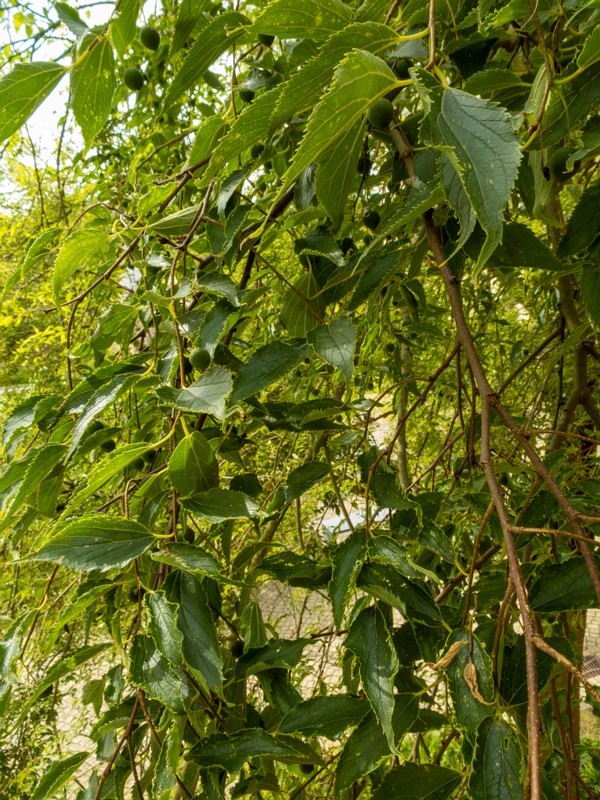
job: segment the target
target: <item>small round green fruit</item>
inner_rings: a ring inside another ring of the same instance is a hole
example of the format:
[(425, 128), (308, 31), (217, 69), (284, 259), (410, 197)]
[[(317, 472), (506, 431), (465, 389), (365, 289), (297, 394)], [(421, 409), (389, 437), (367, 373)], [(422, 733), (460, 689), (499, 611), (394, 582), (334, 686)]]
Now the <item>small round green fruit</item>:
[(254, 91), (246, 89), (242, 89), (239, 93), (240, 98), (244, 103), (248, 104), (252, 102), (254, 98)]
[(263, 153), (265, 149), (264, 145), (260, 143), (257, 143), (252, 146), (251, 151), (251, 158), (256, 159)]
[(147, 50), (157, 51), (160, 43), (160, 34), (154, 27), (147, 25), (140, 29), (140, 40), (142, 44)]
[(411, 61), (406, 58), (400, 58), (396, 63), (393, 70), (397, 78), (401, 80), (408, 80), (410, 77), (409, 70), (411, 66)]
[(349, 237), (346, 237), (341, 240), (339, 247), (344, 256), (352, 249), (355, 247), (353, 239)]
[(116, 443), (114, 439), (108, 439), (100, 444), (100, 449), (104, 452), (109, 453), (113, 452), (116, 448)]
[(142, 457), (143, 461), (147, 464), (151, 464), (154, 460), (156, 454), (156, 450), (150, 450), (146, 452), (142, 455)]
[(195, 532), (190, 526), (186, 526), (186, 527), (182, 535), (183, 541), (189, 544), (193, 544), (195, 540)]
[(363, 218), (363, 222), (366, 227), (370, 230), (374, 231), (378, 226), (380, 222), (380, 217), (379, 213), (375, 210), (370, 210), (364, 214)]
[(210, 355), (205, 348), (197, 347), (190, 354), (189, 359), (193, 367), (198, 370), (205, 370), (209, 365), (211, 361)]
[(576, 150), (576, 148), (566, 146), (558, 148), (551, 153), (548, 159), (547, 165), (553, 180), (563, 182), (568, 181), (580, 168), (581, 164), (580, 160), (575, 161), (571, 170), (567, 169), (567, 162), (569, 158)]
[(144, 76), (140, 70), (136, 67), (131, 67), (126, 69), (123, 75), (123, 80), (126, 86), (132, 91), (140, 91), (144, 85)]
[(145, 462), (143, 458), (139, 457), (141, 458), (136, 459), (132, 462), (132, 466), (133, 470), (140, 472), (144, 470), (145, 466)]
[(275, 40), (275, 36), (267, 34), (258, 34), (258, 41), (263, 45), (267, 47), (271, 47)]
[(388, 128), (394, 117), (394, 107), (390, 100), (383, 97), (371, 104), (367, 111), (367, 118), (372, 127), (379, 130)]

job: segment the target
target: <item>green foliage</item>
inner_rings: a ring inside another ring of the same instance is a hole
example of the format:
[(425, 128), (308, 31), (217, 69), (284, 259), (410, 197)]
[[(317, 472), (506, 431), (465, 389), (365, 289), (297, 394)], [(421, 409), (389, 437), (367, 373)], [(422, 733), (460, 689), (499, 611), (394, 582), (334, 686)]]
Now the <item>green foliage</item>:
[[(599, 567), (593, 551), (598, 501), (600, 267), (598, 263), (598, 32), (592, 7), (491, 4), (409, 4), (315, 0), (226, 5), (189, 1), (148, 4), (121, 0), (104, 23), (94, 24), (86, 3), (14, 4), (0, 18), (10, 34), (2, 54), (0, 135), (11, 189), (2, 186), (0, 272), (2, 276), (0, 537), (6, 577), (0, 591), (0, 795), (18, 798), (71, 796), (86, 800), (254, 797), (271, 798), (507, 798), (554, 796), (575, 800), (597, 759), (594, 742), (579, 741), (575, 688), (582, 643), (571, 636), (583, 613), (600, 605)], [(55, 153), (38, 153), (22, 127), (67, 74), (70, 100)], [(61, 722), (70, 692), (85, 707), (89, 724), (71, 736)], [(84, 753), (74, 739), (84, 732), (93, 743)]]

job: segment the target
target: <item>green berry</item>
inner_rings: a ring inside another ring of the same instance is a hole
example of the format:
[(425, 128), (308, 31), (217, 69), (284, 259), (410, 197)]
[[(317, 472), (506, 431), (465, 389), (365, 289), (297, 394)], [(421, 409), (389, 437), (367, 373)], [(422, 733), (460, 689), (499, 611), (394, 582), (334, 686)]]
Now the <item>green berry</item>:
[(374, 231), (378, 226), (380, 222), (380, 216), (378, 212), (374, 210), (370, 210), (364, 214), (363, 218), (363, 222), (365, 226), (369, 229)]
[(387, 128), (393, 120), (394, 114), (394, 105), (387, 99), (382, 97), (375, 101), (367, 110), (367, 118), (372, 127), (379, 130)]
[(160, 34), (154, 27), (147, 25), (140, 29), (140, 38), (141, 42), (145, 48), (154, 51), (158, 49), (160, 42)]
[(345, 255), (352, 249), (354, 248), (354, 242), (351, 237), (346, 237), (342, 239), (339, 245), (342, 252)]
[(251, 157), (254, 159), (258, 158), (264, 151), (265, 148), (263, 144), (259, 143), (257, 143), (252, 146), (251, 151)]
[(144, 85), (144, 76), (140, 70), (136, 67), (131, 67), (126, 69), (123, 75), (123, 80), (126, 86), (132, 91), (140, 91)]
[(139, 472), (145, 469), (145, 462), (143, 458), (140, 457), (132, 462), (132, 469)]
[(182, 535), (184, 541), (189, 544), (193, 544), (195, 540), (195, 532), (190, 526), (186, 526), (186, 527)]
[(100, 449), (107, 453), (113, 452), (116, 448), (116, 442), (112, 439), (108, 439), (100, 444)]
[(411, 66), (411, 61), (406, 58), (400, 58), (396, 63), (393, 70), (397, 78), (401, 80), (407, 80), (410, 78), (409, 69)]
[(250, 90), (246, 89), (242, 89), (239, 93), (240, 98), (243, 102), (248, 104), (252, 102), (254, 98), (254, 92)]
[(275, 36), (267, 34), (258, 34), (258, 41), (263, 45), (267, 47), (271, 47), (275, 40)]
[(210, 355), (206, 349), (200, 347), (195, 349), (190, 353), (189, 360), (194, 368), (200, 370), (205, 370), (209, 365), (211, 361)]

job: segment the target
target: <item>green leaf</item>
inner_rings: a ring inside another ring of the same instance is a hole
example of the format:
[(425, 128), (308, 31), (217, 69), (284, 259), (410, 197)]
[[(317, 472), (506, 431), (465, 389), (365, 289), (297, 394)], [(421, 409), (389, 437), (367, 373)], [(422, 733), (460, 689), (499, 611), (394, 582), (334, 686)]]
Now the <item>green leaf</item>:
[(479, 728), (477, 739), (476, 757), (473, 766), (473, 770), (469, 784), (469, 793), (472, 800), (523, 800), (525, 780), (522, 767), (522, 759), (518, 739), (509, 723), (502, 719), (486, 720)]
[(339, 229), (343, 223), (345, 206), (347, 198), (357, 177), (357, 164), (363, 143), (365, 131), (365, 121), (360, 119), (324, 153), (319, 157), (318, 168), (315, 179), (316, 195), (332, 221), (334, 229)]
[[(521, 223), (511, 222), (504, 227), (502, 243), (489, 255), (488, 267), (514, 267), (563, 271), (565, 267), (556, 256), (529, 227)], [(482, 237), (475, 233), (469, 241), (465, 249), (476, 260), (479, 247), (482, 243)], [(475, 253), (470, 249), (474, 247)]]
[(183, 236), (188, 233), (192, 224), (198, 215), (201, 206), (197, 204), (160, 218), (151, 222), (148, 227), (155, 231), (159, 234), (167, 236)]
[[(385, 757), (390, 756), (390, 747), (376, 716), (371, 711), (348, 739), (341, 754), (336, 771), (335, 783), (336, 793), (351, 785), (375, 769)], [(403, 737), (417, 719), (419, 708), (418, 698), (413, 695), (398, 695), (395, 700), (392, 724), (397, 749)]]
[[(482, 720), (494, 714), (494, 688), (491, 661), (478, 639), (474, 636), (469, 637), (469, 632), (458, 630), (448, 637), (446, 644), (446, 653), (456, 642), (466, 642), (464, 646), (459, 649), (447, 669), (448, 682), (454, 705), (457, 726), (464, 730), (468, 738), (474, 740), (477, 729)], [(485, 703), (475, 697), (471, 688), (465, 678), (465, 670), (471, 662), (475, 667), (478, 690)]]
[(308, 340), (318, 354), (329, 363), (341, 371), (347, 380), (351, 379), (354, 363), (354, 356), (356, 340), (356, 333), (353, 323), (346, 317), (342, 317), (328, 324), (312, 330), (308, 336)]
[(229, 772), (234, 772), (241, 769), (248, 759), (258, 756), (276, 759), (283, 757), (302, 761), (306, 759), (300, 756), (298, 751), (289, 744), (289, 739), (284, 742), (271, 735), (262, 729), (250, 729), (227, 735), (223, 734), (216, 734), (200, 740), (192, 748), (189, 753), (189, 758), (201, 766), (219, 765)]
[(196, 431), (185, 437), (176, 447), (169, 461), (168, 475), (174, 488), (185, 498), (218, 486), (219, 482), (219, 466), (209, 442), (202, 433)]
[(301, 7), (293, 0), (274, 0), (248, 31), (251, 36), (255, 36), (260, 33), (271, 34), (283, 39), (311, 39), (318, 40), (325, 39), (351, 22), (352, 12), (341, 0), (307, 0)]
[(4, 530), (12, 523), (14, 515), (27, 499), (50, 474), (55, 466), (64, 458), (66, 450), (65, 446), (60, 444), (49, 444), (39, 449), (29, 463), (27, 469), (24, 473), (18, 489), (5, 513), (0, 521), (0, 532)]
[(220, 650), (213, 616), (206, 593), (199, 580), (193, 575), (181, 572), (177, 575), (172, 587), (166, 592), (169, 601), (178, 605), (178, 626), (183, 638), (182, 650), (184, 659), (194, 673), (208, 689), (221, 693), (223, 680)]
[(348, 52), (356, 48), (375, 53), (387, 51), (398, 41), (398, 35), (388, 26), (372, 22), (351, 24), (329, 38), (323, 45), (318, 54), (309, 61), (283, 85), (279, 101), (270, 121), (270, 130), (276, 130), (293, 115), (298, 115), (316, 103), (322, 95), (323, 88), (331, 82), (335, 68)]
[(419, 578), (424, 574), (432, 580), (437, 582), (439, 578), (430, 572), (414, 563), (406, 549), (396, 541), (388, 536), (382, 535), (371, 536), (368, 541), (368, 550), (370, 558), (376, 561), (390, 565), (402, 575), (407, 578)]
[(269, 120), (273, 112), (281, 90), (279, 86), (263, 93), (244, 109), (215, 149), (206, 174), (208, 178), (217, 174), (221, 168), (254, 144), (263, 143), (267, 140), (270, 127)]
[(398, 661), (384, 617), (378, 607), (364, 608), (353, 622), (344, 645), (355, 654), (358, 660), (361, 678), (365, 692), (382, 727), (391, 751), (395, 752), (395, 742), (392, 724), (392, 717), (394, 709), (393, 689), (394, 679), (399, 667)]
[(444, 144), (452, 147), (459, 166), (459, 177), (473, 209), (486, 235), (486, 242), (479, 256), (479, 265), (484, 264), (501, 239), (504, 209), (509, 199), (516, 177), (521, 156), (518, 139), (513, 129), (511, 120), (506, 111), (489, 102), (457, 89), (448, 89), (444, 92), (437, 122)]
[(77, 11), (64, 2), (55, 2), (54, 7), (61, 22), (63, 22), (76, 37), (81, 37), (87, 33), (89, 29), (87, 25), (83, 21)]
[(244, 32), (243, 25), (248, 23), (247, 18), (238, 12), (229, 11), (218, 15), (213, 21), (202, 30), (187, 55), (181, 67), (175, 76), (167, 91), (163, 107), (163, 113), (167, 112), (178, 98), (185, 92), (199, 84), (204, 73)]
[(86, 752), (78, 752), (68, 757), (53, 763), (38, 782), (30, 800), (46, 800), (65, 785), (70, 779), (73, 774), (84, 762), (88, 758), (90, 754)]
[(440, 610), (429, 592), (416, 582), (405, 579), (400, 571), (385, 564), (366, 562), (363, 567), (357, 581), (358, 586), (365, 590), (374, 597), (390, 605), (409, 617), (411, 621), (420, 622), (426, 625), (439, 624), (441, 621)]
[(163, 591), (145, 593), (144, 601), (149, 611), (150, 621), (149, 632), (159, 651), (168, 660), (177, 666), (181, 667), (183, 662), (182, 653), (183, 636), (177, 627), (177, 606), (167, 600)]
[(191, 166), (205, 160), (214, 153), (217, 146), (222, 139), (226, 126), (224, 120), (219, 116), (213, 116), (208, 118), (200, 125), (187, 159), (186, 166)]
[(85, 571), (98, 570), (103, 571), (124, 566), (141, 555), (154, 544), (155, 539), (147, 528), (136, 521), (99, 514), (83, 516), (59, 529), (60, 533), (30, 558), (34, 560), (54, 561), (76, 570)]
[(577, 58), (577, 63), (579, 68), (583, 68), (588, 67), (600, 60), (600, 29), (595, 25), (586, 39), (583, 47)]
[(138, 382), (141, 378), (141, 374), (118, 375), (94, 392), (85, 405), (74, 427), (72, 441), (68, 453), (68, 458), (74, 453), (82, 437), (90, 424), (104, 409), (111, 405), (121, 396)]
[(133, 639), (130, 656), (130, 673), (133, 684), (142, 688), (148, 697), (159, 701), (175, 713), (185, 713), (187, 707), (196, 693), (194, 688), (184, 672), (166, 659), (159, 651), (155, 643), (150, 636), (138, 635)]
[(325, 308), (319, 285), (314, 276), (312, 269), (308, 269), (293, 286), (288, 289), (282, 304), (280, 317), (282, 323), (293, 338), (304, 338), (310, 331), (321, 323)]
[(195, 495), (185, 502), (185, 507), (194, 513), (212, 522), (220, 522), (232, 519), (240, 519), (256, 517), (258, 513), (258, 506), (252, 498), (241, 492), (225, 489), (214, 488)]
[(60, 65), (52, 62), (30, 62), (15, 65), (12, 71), (0, 79), (0, 106), (2, 110), (2, 121), (0, 121), (0, 142), (7, 139), (21, 127), (56, 86), (67, 70)]
[(590, 317), (598, 328), (600, 328), (600, 267), (596, 265), (587, 264), (583, 266), (581, 285), (582, 292)]
[(573, 557), (560, 564), (551, 564), (542, 568), (529, 593), (530, 607), (537, 612), (553, 612), (600, 607), (585, 560), (580, 557)]
[(107, 459), (103, 460), (92, 469), (87, 482), (73, 493), (61, 518), (62, 519), (73, 512), (91, 497), (108, 481), (117, 475), (121, 476), (124, 469), (137, 460), (152, 449), (144, 443), (134, 443), (120, 448), (110, 455)]
[(226, 400), (231, 392), (233, 384), (231, 373), (222, 367), (211, 367), (203, 373), (200, 378), (180, 392), (175, 402), (175, 406), (183, 410), (198, 413), (207, 413), (221, 419), (225, 419), (225, 410)]
[(334, 740), (339, 739), (348, 728), (358, 725), (370, 710), (369, 702), (354, 697), (343, 695), (321, 696), (300, 703), (290, 710), (279, 725), (279, 733), (286, 733), (300, 732), (305, 736), (319, 735)]
[(332, 578), (327, 589), (332, 603), (334, 622), (338, 630), (341, 628), (349, 595), (354, 592), (356, 580), (365, 561), (367, 540), (363, 529), (354, 532), (338, 545), (332, 557), (333, 567)]
[(600, 205), (600, 181), (596, 181), (588, 187), (579, 200), (567, 224), (567, 230), (560, 242), (557, 250), (557, 254), (559, 258), (575, 255), (586, 250), (598, 237), (597, 223), (597, 209)]
[(216, 270), (209, 272), (203, 272), (197, 279), (196, 284), (198, 288), (203, 290), (207, 293), (226, 298), (232, 306), (239, 307), (239, 301), (236, 284), (227, 276)]
[(294, 157), (292, 163), (282, 180), (283, 186), (288, 186), (296, 178), (312, 163), (316, 161), (362, 118), (373, 101), (395, 87), (397, 83), (395, 76), (383, 60), (365, 51), (355, 50), (344, 59), (335, 71), (335, 77), (329, 90), (315, 108), (310, 117), (306, 132)]
[(271, 640), (263, 647), (250, 649), (240, 657), (236, 665), (236, 676), (255, 674), (267, 670), (278, 668), (290, 669), (296, 666), (302, 657), (303, 651), (306, 646), (315, 643), (312, 639), (305, 638), (292, 640), (281, 640), (277, 639)]
[(202, 12), (210, 5), (209, 0), (182, 0), (178, 7), (174, 33), (171, 43), (169, 54), (170, 59), (184, 46), (189, 38), (198, 27), (202, 27), (206, 25), (206, 19)]
[(309, 347), (304, 343), (288, 344), (279, 341), (275, 341), (257, 350), (250, 359), (239, 371), (230, 400), (232, 405), (252, 395), (256, 394), (290, 372), (301, 360), (309, 355)]
[(109, 32), (114, 47), (121, 60), (125, 56), (137, 34), (136, 24), (139, 13), (140, 5), (140, 0), (120, 0), (118, 8), (118, 13), (115, 19), (110, 23)]
[[(519, 636), (514, 644), (504, 646), (501, 660), (502, 670), (499, 690), (506, 703), (512, 707), (528, 703), (527, 676), (527, 656), (524, 636)], [(536, 650), (537, 674), (537, 688), (538, 694), (542, 692), (553, 671), (556, 662), (551, 656), (541, 650)]]
[(221, 565), (213, 556), (201, 547), (178, 542), (168, 542), (157, 552), (152, 554), (153, 560), (181, 569), (223, 581)]
[(161, 749), (157, 759), (152, 788), (153, 792), (152, 796), (153, 800), (170, 800), (173, 796), (173, 792), (177, 784), (177, 773), (182, 746), (183, 735), (185, 724), (173, 724), (163, 739)]
[(432, 764), (418, 764), (407, 762), (387, 775), (379, 787), (373, 795), (373, 800), (445, 800), (463, 780), (462, 774), (453, 770)]
[(70, 235), (63, 243), (55, 261), (53, 285), (56, 304), (60, 306), (60, 294), (63, 287), (68, 280), (78, 269), (83, 267), (89, 269), (99, 265), (106, 261), (110, 247), (110, 238), (105, 230), (90, 228), (82, 228)]
[(112, 100), (116, 85), (112, 47), (108, 35), (99, 38), (89, 37), (84, 38), (85, 52), (79, 50), (76, 64), (71, 73), (72, 108), (75, 118), (81, 129), (86, 147), (90, 146), (97, 135), (103, 129), (112, 107)]
[(357, 308), (373, 294), (379, 290), (399, 268), (399, 253), (397, 249), (393, 249), (392, 251), (384, 252), (376, 258), (370, 263), (372, 256), (368, 257), (366, 269), (361, 276), (348, 306), (349, 311)]
[(283, 489), (283, 491), (286, 502), (291, 502), (300, 497), (327, 474), (328, 474), (331, 468), (328, 463), (316, 461), (309, 461), (293, 470), (289, 475)]

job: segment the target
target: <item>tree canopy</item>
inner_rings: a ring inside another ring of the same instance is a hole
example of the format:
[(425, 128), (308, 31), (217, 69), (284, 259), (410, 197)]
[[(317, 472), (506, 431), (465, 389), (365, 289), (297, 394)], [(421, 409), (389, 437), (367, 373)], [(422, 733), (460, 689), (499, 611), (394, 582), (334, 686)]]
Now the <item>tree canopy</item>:
[[(101, 25), (91, 22), (88, 3), (2, 3), (0, 20), (10, 34), (0, 57), (0, 138), (13, 189), (2, 189), (3, 470), (0, 476), (0, 532), (5, 578), (0, 594), (0, 785), (10, 798), (95, 800), (259, 797), (385, 800), (574, 800), (597, 796), (600, 766), (599, 742), (581, 738), (580, 693), (600, 716), (600, 695), (584, 674), (581, 655), (586, 610), (600, 606), (599, 525), (600, 367), (599, 164), (600, 26), (595, 2), (313, 0), (234, 3), (205, 0), (117, 0)], [(26, 123), (46, 99), (67, 97), (51, 157), (37, 152)], [(52, 725), (68, 692), (89, 709), (87, 750)], [(301, 608), (293, 632), (283, 634), (265, 587), (282, 586)]]

